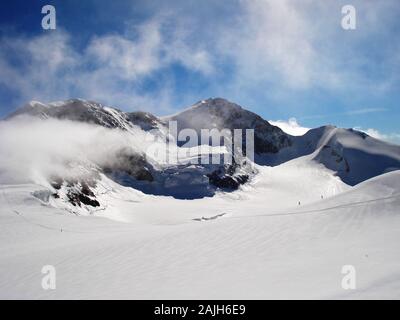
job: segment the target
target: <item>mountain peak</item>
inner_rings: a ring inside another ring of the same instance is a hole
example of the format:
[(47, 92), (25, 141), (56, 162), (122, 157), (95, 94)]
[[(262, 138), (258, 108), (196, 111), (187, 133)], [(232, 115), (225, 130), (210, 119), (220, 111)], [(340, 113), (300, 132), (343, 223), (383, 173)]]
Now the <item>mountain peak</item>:
[(72, 99), (53, 101), (48, 103), (44, 103), (40, 101), (34, 100), (32, 100), (25, 104), (24, 107), (54, 107), (68, 105), (76, 103), (87, 104), (95, 104), (100, 105), (99, 103), (79, 98), (70, 98)]
[(44, 106), (42, 107), (46, 106), (45, 104), (39, 101), (33, 100), (29, 101), (27, 104), (26, 103), (24, 107), (34, 108), (35, 107), (40, 106)]
[(224, 104), (235, 104), (227, 99), (220, 97), (210, 97), (210, 98), (200, 101), (203, 103), (219, 105)]
[(80, 98), (72, 98), (72, 99), (57, 101), (49, 103), (48, 106), (53, 107), (77, 107), (86, 108), (103, 109), (104, 107), (102, 104), (94, 101), (82, 99)]
[(190, 108), (188, 109), (199, 108), (218, 108), (233, 109), (238, 110), (242, 109), (239, 105), (228, 100), (223, 98), (217, 97), (213, 98), (209, 98), (205, 100), (202, 100), (196, 103)]

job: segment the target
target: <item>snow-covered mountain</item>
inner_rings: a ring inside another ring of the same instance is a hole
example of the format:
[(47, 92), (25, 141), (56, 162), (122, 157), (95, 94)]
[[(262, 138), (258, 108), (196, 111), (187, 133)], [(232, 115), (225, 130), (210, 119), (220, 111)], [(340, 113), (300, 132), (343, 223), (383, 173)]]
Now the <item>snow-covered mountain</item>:
[(354, 185), (373, 177), (391, 171), (400, 169), (400, 146), (390, 144), (373, 138), (364, 133), (351, 129), (343, 129), (329, 126), (313, 129), (302, 136), (291, 136), (262, 118), (258, 115), (244, 109), (238, 105), (221, 98), (215, 98), (201, 101), (184, 111), (172, 116), (161, 118), (165, 121), (172, 120), (178, 121), (178, 129), (189, 128), (195, 128), (199, 133), (201, 129), (225, 128), (232, 129), (255, 129), (255, 160), (258, 164), (267, 165), (278, 165), (290, 160), (313, 153), (313, 160), (318, 162), (335, 172), (347, 184)]
[(157, 118), (149, 113), (143, 112), (135, 112), (127, 113), (112, 107), (108, 107), (96, 102), (79, 99), (71, 99), (66, 101), (62, 101), (46, 104), (36, 101), (32, 101), (5, 118), (8, 120), (23, 115), (38, 117), (43, 119), (52, 118), (63, 120), (68, 120), (94, 124), (109, 128), (117, 128), (123, 130), (130, 130), (133, 124), (140, 127), (145, 131), (162, 128), (164, 124)]
[[(33, 101), (6, 118), (7, 122), (23, 122), (30, 117), (39, 119), (46, 123), (51, 120), (68, 122), (105, 128), (104, 134), (108, 135), (112, 132), (119, 136), (111, 151), (89, 161), (76, 160), (68, 162), (67, 167), (79, 167), (86, 173), (79, 173), (78, 177), (66, 178), (55, 173), (47, 177), (54, 190), (54, 196), (59, 199), (64, 199), (78, 206), (87, 205), (97, 207), (101, 206), (95, 198), (94, 194), (98, 179), (102, 174), (124, 186), (132, 187), (149, 194), (171, 196), (184, 199), (200, 198), (206, 196), (213, 196), (217, 190), (231, 191), (235, 190), (249, 179), (254, 173), (249, 163), (245, 163), (244, 157), (236, 156), (232, 164), (204, 164), (199, 161), (204, 155), (202, 149), (178, 147), (175, 141), (170, 141), (171, 137), (168, 132), (168, 126), (164, 121), (148, 113), (142, 112), (123, 112), (115, 108), (107, 107), (97, 103), (80, 99), (74, 99), (61, 102), (46, 104)], [(163, 159), (154, 159), (148, 150), (154, 140), (160, 150), (170, 156), (178, 155), (181, 161), (177, 163), (171, 163)], [(222, 155), (229, 151), (212, 148), (212, 152)], [(88, 147), (96, 149), (99, 145), (91, 145)], [(87, 178), (90, 177), (90, 183), (86, 182)], [(43, 136), (41, 140), (47, 140)]]
[(274, 154), (264, 155), (257, 157), (257, 162), (268, 165), (278, 165), (290, 160), (306, 155), (312, 155), (312, 160), (322, 164), (327, 168), (333, 171), (346, 183), (350, 185), (354, 185), (376, 176), (392, 171), (400, 169), (400, 146), (387, 143), (369, 136), (365, 133), (350, 129), (337, 128), (333, 126), (326, 126), (309, 130), (305, 135), (291, 137), (292, 145), (288, 148), (281, 149), (278, 153)]
[[(128, 113), (93, 102), (77, 99), (47, 104), (32, 102), (0, 122), (0, 249), (1, 255), (0, 298), (57, 299), (135, 298), (142, 299), (273, 299), (290, 298), (303, 299), (400, 298), (399, 254), (400, 156), (399, 146), (388, 144), (356, 131), (327, 126), (310, 130), (304, 136), (291, 136), (260, 117), (226, 100), (218, 98), (202, 101), (178, 114), (160, 118), (144, 112)], [(209, 152), (221, 156), (232, 152), (229, 148), (187, 147), (178, 143), (169, 135), (168, 120), (177, 121), (179, 129), (255, 129), (255, 164), (242, 155), (235, 154), (233, 164), (170, 163), (170, 156), (188, 160), (203, 158)], [(50, 264), (57, 269), (57, 290), (42, 290), (40, 268)], [(341, 285), (343, 265), (354, 266), (357, 272), (357, 290), (344, 290)]]
[(197, 103), (188, 109), (175, 115), (161, 118), (165, 121), (173, 120), (178, 122), (178, 131), (188, 127), (194, 129), (198, 132), (199, 138), (201, 129), (217, 129), (221, 130), (225, 128), (230, 130), (239, 129), (254, 129), (254, 150), (256, 154), (275, 153), (284, 148), (291, 146), (291, 137), (279, 128), (270, 124), (258, 115), (254, 113), (244, 109), (238, 105), (221, 98), (211, 98)]
[[(234, 153), (233, 149), (213, 150), (222, 156), (224, 152), (232, 153), (233, 164), (206, 164), (189, 162), (172, 164), (164, 159), (152, 158), (147, 151), (151, 140), (157, 141), (159, 147), (170, 156), (174, 154), (182, 154), (185, 159), (202, 158), (202, 148), (192, 149), (170, 139), (168, 121), (177, 121), (178, 131), (187, 128), (195, 129), (200, 138), (202, 129), (254, 129), (255, 162), (259, 165), (268, 166), (277, 166), (296, 158), (307, 156), (312, 161), (322, 164), (349, 185), (355, 185), (368, 179), (387, 172), (400, 169), (400, 147), (377, 140), (361, 132), (328, 126), (313, 129), (302, 136), (291, 136), (254, 113), (244, 109), (238, 105), (221, 98), (211, 98), (199, 102), (187, 109), (174, 115), (160, 118), (145, 112), (124, 112), (115, 108), (107, 107), (95, 102), (77, 99), (45, 104), (33, 101), (6, 118), (6, 122), (17, 122), (30, 117), (40, 119), (45, 122), (50, 120), (65, 121), (104, 128), (105, 137), (112, 132), (118, 132), (119, 137), (113, 142), (113, 148), (87, 161), (86, 157), (65, 161), (68, 168), (81, 168), (79, 174), (71, 177), (66, 177), (55, 172), (45, 177), (53, 189), (53, 197), (72, 203), (76, 207), (84, 206), (97, 208), (102, 206), (95, 196), (100, 177), (104, 176), (123, 186), (134, 188), (148, 194), (170, 196), (182, 199), (192, 199), (215, 195), (219, 191), (234, 191), (257, 175), (257, 170), (245, 156)], [(89, 148), (100, 149), (100, 146), (88, 142)], [(243, 150), (247, 140), (243, 137)]]

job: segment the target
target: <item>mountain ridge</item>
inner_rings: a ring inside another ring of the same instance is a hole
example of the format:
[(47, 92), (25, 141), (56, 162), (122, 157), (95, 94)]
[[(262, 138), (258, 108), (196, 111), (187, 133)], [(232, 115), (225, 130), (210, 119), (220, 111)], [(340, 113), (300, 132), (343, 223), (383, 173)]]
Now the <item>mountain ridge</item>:
[[(400, 169), (400, 146), (388, 144), (352, 129), (343, 129), (329, 125), (312, 129), (302, 136), (293, 136), (286, 133), (278, 127), (271, 124), (260, 116), (234, 103), (222, 98), (211, 98), (202, 100), (174, 115), (159, 117), (147, 112), (125, 112), (113, 107), (108, 107), (96, 102), (79, 99), (73, 99), (46, 104), (34, 100), (7, 117), (6, 122), (22, 116), (31, 116), (45, 120), (50, 118), (93, 124), (112, 130), (117, 129), (136, 135), (135, 127), (148, 133), (156, 135), (166, 143), (170, 141), (168, 121), (177, 121), (178, 131), (187, 128), (195, 129), (199, 137), (201, 129), (254, 129), (254, 160), (257, 165), (266, 166), (277, 166), (294, 159), (306, 156), (329, 169), (345, 183), (352, 186), (369, 179), (387, 172)], [(158, 195), (170, 195), (180, 198), (194, 198), (213, 195), (218, 190), (235, 191), (242, 185), (247, 183), (256, 172), (242, 156), (233, 157), (234, 162), (230, 165), (222, 164), (218, 165), (204, 164), (193, 166), (189, 163), (184, 165), (172, 165), (162, 168), (156, 168), (153, 163), (149, 163), (141, 150), (129, 150), (124, 147), (111, 156), (115, 158), (114, 163), (101, 169), (120, 184), (140, 190), (146, 193)], [(185, 145), (176, 141), (178, 150), (185, 150)], [(243, 149), (247, 146), (243, 138)], [(83, 184), (78, 180), (73, 183)]]

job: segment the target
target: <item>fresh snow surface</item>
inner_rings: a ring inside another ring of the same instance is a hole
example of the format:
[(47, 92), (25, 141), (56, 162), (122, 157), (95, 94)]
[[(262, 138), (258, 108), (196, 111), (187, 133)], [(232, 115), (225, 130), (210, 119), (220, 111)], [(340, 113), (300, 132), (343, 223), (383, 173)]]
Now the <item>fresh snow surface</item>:
[[(259, 173), (254, 181), (233, 193), (220, 193), (212, 198), (192, 200), (178, 200), (168, 197), (146, 195), (138, 191), (120, 186), (103, 176), (98, 192), (108, 206), (87, 216), (69, 214), (62, 208), (54, 208), (49, 201), (44, 187), (32, 184), (0, 185), (0, 298), (45, 299), (94, 299), (98, 298), (125, 299), (213, 299), (320, 298), (324, 299), (385, 298), (400, 298), (400, 213), (400, 171), (390, 172), (364, 182), (354, 187), (349, 187), (327, 169), (305, 156), (275, 167), (258, 167)], [(341, 286), (343, 265), (352, 265), (356, 268), (357, 290), (344, 290)], [(54, 265), (56, 269), (56, 290), (43, 290), (41, 269), (45, 265)]]

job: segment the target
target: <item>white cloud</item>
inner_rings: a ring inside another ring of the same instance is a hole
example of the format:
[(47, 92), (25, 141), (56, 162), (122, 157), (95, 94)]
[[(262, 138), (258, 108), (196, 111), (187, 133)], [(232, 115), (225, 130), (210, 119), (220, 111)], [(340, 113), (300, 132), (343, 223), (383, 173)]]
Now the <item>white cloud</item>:
[(85, 58), (91, 59), (92, 62), (96, 63), (97, 70), (107, 70), (108, 76), (112, 76), (127, 80), (136, 80), (138, 77), (147, 75), (161, 67), (158, 50), (161, 41), (159, 31), (155, 28), (149, 26), (142, 38), (135, 42), (117, 35), (98, 37), (94, 38), (88, 45)]
[(320, 48), (318, 36), (321, 31), (309, 13), (317, 10), (321, 11), (319, 7), (309, 1), (299, 3), (294, 1), (254, 0), (254, 1), (240, 1), (241, 14), (236, 26), (222, 30), (218, 40), (220, 52), (233, 58), (238, 68), (237, 80), (240, 85), (251, 80), (253, 86), (260, 82), (269, 81), (272, 85), (295, 89), (307, 89), (313, 86), (332, 87), (338, 86), (341, 80), (338, 71), (332, 63), (331, 57), (324, 55)]
[(237, 57), (243, 68), (249, 69), (263, 77), (270, 75), (271, 71), (277, 72), (290, 86), (297, 87), (304, 87), (309, 85), (312, 75), (312, 63), (315, 59), (316, 53), (311, 41), (310, 36), (309, 22), (303, 18), (300, 12), (296, 10), (292, 4), (286, 0), (280, 1), (263, 1), (257, 0), (243, 2), (244, 13), (243, 20), (243, 33), (241, 38), (238, 42), (237, 34), (232, 33), (233, 40), (239, 48)]
[(214, 71), (210, 55), (200, 47), (190, 45), (185, 39), (185, 32), (179, 32), (179, 26), (172, 28), (173, 32), (164, 29), (165, 17), (149, 20), (134, 28), (135, 32), (131, 34), (121, 35), (116, 34), (93, 37), (82, 51), (78, 51), (72, 46), (70, 34), (60, 30), (31, 38), (22, 37), (2, 39), (0, 43), (0, 83), (19, 95), (19, 105), (31, 100), (37, 100), (50, 101), (78, 97), (96, 100), (100, 102), (125, 108), (140, 108), (152, 111), (170, 110), (174, 93), (172, 85), (173, 79), (155, 79), (162, 82), (161, 88), (152, 93), (141, 90), (140, 86), (146, 78), (151, 76), (175, 63), (179, 64), (192, 71), (207, 75), (211, 75)]
[(276, 121), (269, 121), (269, 123), (280, 128), (281, 129), (285, 132), (291, 135), (295, 136), (299, 136), (303, 135), (308, 132), (310, 128), (303, 127), (299, 124), (295, 118), (291, 118), (287, 121), (278, 120)]
[(155, 18), (142, 24), (135, 28), (136, 37), (133, 40), (125, 36), (117, 35), (108, 35), (92, 39), (87, 48), (85, 58), (97, 64), (97, 69), (104, 69), (112, 76), (118, 76), (125, 80), (135, 80), (139, 77), (148, 75), (155, 71), (168, 66), (174, 63), (180, 63), (188, 69), (194, 71), (206, 74), (212, 74), (213, 68), (210, 55), (204, 50), (189, 44), (186, 38), (187, 36), (186, 32), (180, 32), (181, 25), (175, 24), (173, 30), (164, 31), (167, 17), (163, 17)]
[(70, 70), (74, 70), (79, 63), (79, 56), (69, 45), (69, 36), (63, 32), (57, 32), (44, 36), (28, 39), (23, 37), (10, 39), (10, 38), (3, 39), (0, 44), (0, 84), (9, 88), (19, 94), (22, 100), (29, 100), (44, 97), (54, 98), (68, 94), (71, 80), (67, 76)]
[[(335, 0), (329, 0), (322, 2), (309, 0), (301, 1), (279, 0), (255, 0), (253, 1), (239, 1), (240, 15), (234, 22), (215, 31), (219, 52), (231, 58), (237, 66), (235, 90), (241, 90), (246, 86), (259, 87), (269, 85), (271, 95), (277, 95), (279, 90), (283, 95), (287, 94), (287, 89), (304, 90), (317, 88), (348, 91), (354, 89), (374, 90), (374, 94), (389, 89), (399, 79), (394, 67), (393, 50), (383, 47), (376, 54), (381, 57), (379, 67), (375, 59), (365, 53), (365, 50), (376, 50), (370, 47), (370, 37), (390, 34), (388, 27), (395, 19), (391, 13), (398, 5), (395, 0), (389, 0), (384, 3), (354, 0), (359, 24), (357, 29), (352, 33), (341, 29), (341, 3)], [(381, 70), (386, 69), (385, 76), (379, 73), (367, 76), (364, 71), (375, 72), (375, 68)], [(385, 17), (385, 23), (381, 20), (377, 17)]]
[(76, 177), (80, 175), (81, 166), (87, 164), (93, 164), (98, 166), (111, 165), (118, 160), (114, 157), (120, 149), (132, 154), (146, 150), (151, 141), (146, 139), (146, 133), (140, 129), (136, 130), (134, 134), (130, 134), (121, 130), (113, 130), (99, 126), (64, 120), (49, 119), (45, 121), (35, 118), (21, 116), (0, 124), (0, 179), (0, 183), (24, 183), (31, 182), (47, 184), (48, 178), (55, 175), (66, 177)]

